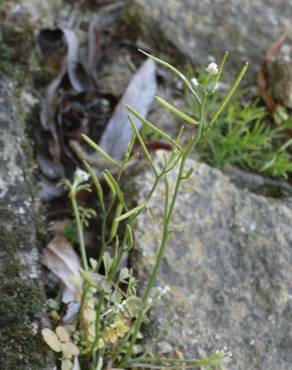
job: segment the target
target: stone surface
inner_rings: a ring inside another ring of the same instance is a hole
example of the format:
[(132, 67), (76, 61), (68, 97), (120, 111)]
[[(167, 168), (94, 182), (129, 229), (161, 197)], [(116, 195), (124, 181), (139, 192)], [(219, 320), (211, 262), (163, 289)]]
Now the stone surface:
[(208, 56), (213, 55), (217, 58), (221, 58), (226, 49), (230, 52), (228, 68), (234, 73), (244, 61), (248, 60), (250, 64), (248, 75), (255, 83), (255, 72), (265, 51), (279, 36), (287, 28), (291, 27), (292, 2), (284, 0), (257, 0), (253, 1), (249, 0), (240, 1), (236, 0), (222, 0), (218, 1), (206, 0), (199, 1), (189, 0), (172, 0), (168, 1), (162, 0), (128, 0), (124, 20), (128, 34), (140, 36), (152, 46), (169, 51), (173, 54), (179, 53), (199, 65), (206, 64)]
[(280, 104), (288, 108), (292, 109), (292, 39), (290, 39), (290, 43), (288, 42), (282, 45), (278, 54), (274, 56), (271, 60), (267, 61), (267, 66), (266, 70), (268, 79), (268, 83), (271, 94)]
[[(171, 291), (152, 311), (152, 337), (162, 328), (166, 329), (161, 340), (165, 348), (165, 342), (184, 350), (185, 355), (193, 357), (224, 349), (233, 353), (232, 358), (226, 366), (227, 370), (292, 370), (292, 289), (291, 284), (292, 272), (291, 268), (292, 250), (292, 204), (289, 197), (284, 201), (263, 197), (235, 187), (220, 171), (189, 159), (186, 166), (195, 168), (190, 180), (183, 182), (173, 216), (168, 244), (157, 282), (158, 286), (170, 286)], [(136, 247), (132, 256), (132, 264), (136, 270), (140, 282), (145, 282), (153, 265), (161, 238), (161, 217), (163, 209), (163, 187), (159, 187), (155, 193), (150, 204), (152, 212), (144, 212), (138, 220), (135, 235)], [(142, 202), (152, 183), (152, 175), (150, 170), (137, 174), (130, 188), (136, 202)], [(174, 172), (169, 177), (171, 188), (174, 184)]]
[(29, 178), (28, 163), (23, 149), (29, 146), (25, 138), (23, 124), (19, 118), (18, 103), (14, 96), (16, 86), (9, 80), (0, 79), (0, 125), (1, 129), (0, 148), (0, 282), (0, 346), (1, 350), (0, 361), (0, 368), (7, 370), (36, 370), (53, 369), (53, 365), (47, 357), (40, 333), (45, 316), (45, 295), (42, 287), (38, 251), (36, 241), (32, 196)]

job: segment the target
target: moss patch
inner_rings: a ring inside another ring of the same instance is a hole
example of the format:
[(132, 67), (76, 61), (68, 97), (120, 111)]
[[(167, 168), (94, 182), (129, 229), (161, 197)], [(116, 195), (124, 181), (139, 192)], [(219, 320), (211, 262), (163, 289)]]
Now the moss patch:
[(11, 279), (5, 279), (0, 288), (0, 294), (2, 298), (6, 298), (1, 300), (0, 305), (0, 326), (3, 327), (12, 323), (17, 324), (17, 320), (21, 324), (23, 321), (23, 317), (31, 317), (41, 311), (42, 307), (41, 299), (43, 298), (38, 287), (34, 283), (30, 282), (24, 282), (17, 278)]
[(27, 230), (14, 212), (0, 207), (0, 278), (1, 282), (0, 289), (0, 346), (1, 350), (0, 363), (0, 369), (11, 370), (41, 369), (44, 368), (43, 359), (43, 347), (41, 338), (37, 335), (33, 335), (33, 330), (32, 323), (39, 323), (40, 315), (43, 308), (43, 304), (45, 300), (43, 292), (36, 281), (30, 280), (24, 280), (21, 274), (20, 264), (17, 255), (17, 250), (25, 250), (29, 248), (30, 240)]
[(44, 364), (42, 361), (42, 356), (40, 350), (40, 344), (42, 340), (39, 335), (32, 337), (32, 327), (25, 323), (18, 325), (12, 325), (2, 328), (0, 332), (0, 344), (1, 348), (0, 365), (0, 369), (11, 370), (39, 370), (44, 368)]
[(1, 24), (0, 29), (0, 53), (1, 57), (0, 64), (0, 74), (11, 78), (17, 82), (19, 86), (23, 86), (26, 82), (28, 78), (27, 70), (29, 65), (30, 55), (33, 48), (33, 31), (28, 22), (25, 26), (20, 29), (15, 27)]

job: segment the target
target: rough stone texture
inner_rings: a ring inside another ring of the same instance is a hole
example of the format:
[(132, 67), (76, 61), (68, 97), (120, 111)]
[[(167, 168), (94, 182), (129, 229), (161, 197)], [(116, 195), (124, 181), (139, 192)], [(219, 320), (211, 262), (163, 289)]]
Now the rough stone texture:
[[(169, 324), (161, 340), (182, 349), (187, 356), (195, 357), (203, 353), (210, 354), (217, 350), (225, 349), (232, 352), (233, 356), (225, 369), (234, 370), (292, 370), (292, 289), (291, 285), (292, 207), (290, 199), (282, 202), (237, 189), (220, 171), (188, 159), (187, 166), (195, 168), (191, 178), (182, 184), (170, 229), (172, 230), (157, 282), (158, 286), (171, 286), (171, 293), (166, 297), (153, 309), (152, 314), (154, 332), (163, 327), (169, 319)], [(161, 217), (163, 209), (163, 186), (155, 192), (150, 205), (152, 212), (144, 212), (138, 221), (135, 234), (136, 248), (132, 257), (132, 264), (136, 268), (139, 281), (145, 282), (153, 265), (161, 238)], [(142, 202), (152, 182), (151, 170), (136, 175), (131, 191), (136, 201)], [(174, 186), (174, 172), (170, 177), (170, 186)]]
[(17, 102), (13, 95), (16, 86), (8, 80), (1, 79), (0, 84), (0, 125), (1, 129), (0, 148), (0, 282), (0, 346), (1, 350), (0, 359), (0, 368), (4, 370), (34, 370), (53, 369), (52, 363), (47, 359), (44, 346), (40, 334), (43, 319), (45, 315), (44, 307), (45, 297), (40, 281), (40, 275), (34, 223), (32, 197), (28, 180), (28, 165), (23, 149), (25, 145), (24, 129), (19, 118), (17, 108)]
[(265, 51), (279, 36), (287, 28), (291, 26), (292, 2), (284, 0), (246, 0), (242, 1), (236, 0), (221, 0), (217, 1), (209, 0), (198, 1), (190, 0), (146, 0), (128, 0), (126, 14), (124, 18), (128, 33), (134, 35), (142, 36), (149, 43), (165, 51), (166, 46), (168, 51), (172, 50), (172, 54), (177, 51), (195, 63), (207, 63), (208, 56), (213, 55), (217, 58), (221, 58), (225, 50), (229, 51), (233, 72), (237, 71), (242, 62), (248, 60), (251, 64), (248, 74), (250, 78), (254, 79), (256, 70)]
[(290, 43), (285, 43), (280, 49), (279, 53), (267, 62), (267, 74), (269, 85), (270, 90), (272, 95), (279, 103), (288, 108), (292, 109), (292, 39), (290, 39)]

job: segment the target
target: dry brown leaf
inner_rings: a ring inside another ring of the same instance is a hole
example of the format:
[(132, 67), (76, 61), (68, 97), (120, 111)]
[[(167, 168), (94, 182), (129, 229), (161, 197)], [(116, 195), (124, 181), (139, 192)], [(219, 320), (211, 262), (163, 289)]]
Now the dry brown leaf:
[(81, 266), (79, 257), (71, 245), (65, 237), (58, 233), (48, 245), (44, 255), (42, 263), (61, 279), (65, 286), (62, 299), (64, 303), (66, 303), (74, 301), (80, 303), (81, 297), (81, 289), (79, 284), (81, 280), (79, 270)]
[(288, 33), (286, 30), (271, 46), (266, 52), (265, 56), (261, 64), (258, 74), (257, 79), (257, 83), (260, 95), (269, 110), (269, 111), (273, 112), (277, 109), (277, 104), (273, 97), (270, 94), (268, 90), (268, 84), (265, 72), (266, 62), (274, 56), (278, 51), (284, 42), (287, 37)]
[[(121, 160), (129, 144), (133, 130), (131, 124), (129, 123), (127, 110), (124, 105), (126, 104), (134, 107), (142, 116), (146, 116), (149, 110), (155, 96), (157, 87), (156, 78), (156, 73), (155, 62), (151, 59), (147, 59), (136, 73), (127, 88), (116, 108), (112, 117), (108, 123), (100, 142), (100, 147), (114, 159)], [(137, 126), (140, 128), (142, 124), (137, 120), (135, 120)]]

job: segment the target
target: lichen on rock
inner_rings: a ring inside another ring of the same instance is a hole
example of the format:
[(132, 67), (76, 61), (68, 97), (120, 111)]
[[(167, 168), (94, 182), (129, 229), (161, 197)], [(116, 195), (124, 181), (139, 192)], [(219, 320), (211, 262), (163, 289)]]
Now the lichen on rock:
[(252, 1), (224, 0), (220, 1), (204, 0), (199, 1), (189, 0), (146, 0), (128, 0), (123, 22), (125, 30), (128, 34), (147, 41), (152, 46), (176, 56), (180, 55), (195, 64), (207, 62), (211, 54), (220, 60), (225, 50), (229, 50), (229, 71), (236, 74), (240, 65), (247, 60), (251, 64), (246, 77), (255, 82), (256, 72), (265, 52), (281, 33), (291, 25), (291, 18), (292, 6), (291, 2), (284, 0), (271, 1), (259, 0)]
[(0, 148), (0, 264), (0, 294), (1, 298), (0, 307), (0, 346), (1, 350), (0, 363), (0, 368), (7, 370), (43, 370), (51, 368), (52, 364), (48, 357), (40, 336), (40, 330), (45, 317), (45, 295), (42, 287), (33, 211), (33, 201), (28, 179), (29, 175), (27, 159), (23, 150), (24, 128), (20, 121), (17, 111), (17, 103), (13, 94), (16, 85), (12, 80), (2, 79), (0, 83), (0, 123), (2, 130), (2, 142)]
[[(152, 310), (151, 318), (153, 323), (152, 328), (158, 333), (163, 330), (162, 341), (169, 343), (173, 348), (179, 347), (187, 357), (197, 357), (203, 354), (209, 355), (217, 350), (229, 350), (234, 354), (226, 368), (230, 370), (244, 369), (249, 370), (292, 370), (291, 348), (292, 340), (291, 268), (292, 222), (291, 200), (282, 201), (268, 198), (238, 189), (220, 171), (190, 159), (187, 163), (187, 167), (193, 167), (195, 173), (187, 180), (182, 183), (170, 228), (169, 240), (157, 280), (157, 286), (169, 286), (172, 290)], [(161, 219), (164, 205), (162, 184), (155, 193), (150, 203), (151, 212), (146, 211), (141, 214), (137, 221), (135, 234), (136, 246), (132, 254), (132, 265), (135, 269), (143, 290), (155, 261), (161, 238)], [(132, 199), (140, 204), (151, 187), (153, 176), (150, 169), (136, 175), (131, 184)], [(173, 189), (177, 170), (169, 174), (169, 187)], [(163, 159), (159, 154), (155, 160), (156, 165)]]

